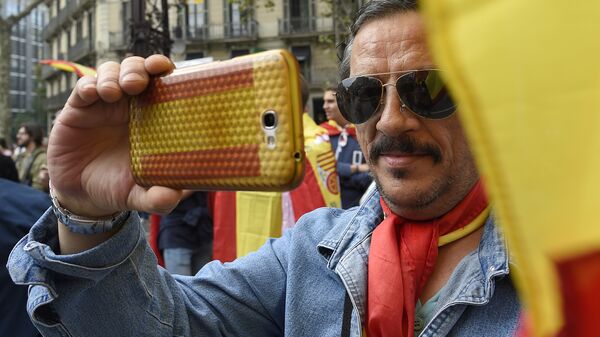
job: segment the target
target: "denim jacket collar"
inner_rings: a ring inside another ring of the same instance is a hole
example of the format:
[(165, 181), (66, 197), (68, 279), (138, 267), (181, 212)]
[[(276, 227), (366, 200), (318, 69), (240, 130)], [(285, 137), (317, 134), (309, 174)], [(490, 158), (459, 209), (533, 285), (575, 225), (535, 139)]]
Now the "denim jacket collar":
[(380, 197), (377, 190), (373, 190), (364, 203), (354, 208), (356, 210), (351, 218), (349, 222), (345, 221), (339, 221), (329, 232), (317, 246), (318, 250), (321, 254), (328, 262), (328, 268), (334, 270), (342, 257), (351, 249), (357, 245), (370, 235), (377, 225), (383, 221), (383, 212), (379, 201)]
[[(383, 219), (383, 214), (379, 201), (379, 193), (375, 190), (362, 205), (350, 212), (340, 213), (341, 218), (351, 213), (347, 220), (339, 221), (328, 233), (318, 245), (318, 250), (327, 262), (328, 268), (335, 271), (341, 278), (360, 317), (365, 318), (366, 296), (366, 278), (368, 263), (368, 253), (372, 231)], [(487, 219), (479, 247), (461, 261), (446, 284), (441, 290), (436, 311), (442, 311), (456, 304), (486, 304), (494, 293), (494, 279), (509, 274), (509, 259), (502, 234), (495, 224), (494, 216), (492, 215)]]

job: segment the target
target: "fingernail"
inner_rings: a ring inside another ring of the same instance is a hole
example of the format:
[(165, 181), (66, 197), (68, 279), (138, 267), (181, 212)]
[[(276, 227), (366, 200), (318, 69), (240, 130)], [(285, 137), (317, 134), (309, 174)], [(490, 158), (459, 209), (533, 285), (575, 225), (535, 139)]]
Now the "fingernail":
[(137, 73), (131, 73), (126, 75), (122, 78), (123, 83), (124, 82), (136, 82), (143, 81), (145, 78), (139, 74)]

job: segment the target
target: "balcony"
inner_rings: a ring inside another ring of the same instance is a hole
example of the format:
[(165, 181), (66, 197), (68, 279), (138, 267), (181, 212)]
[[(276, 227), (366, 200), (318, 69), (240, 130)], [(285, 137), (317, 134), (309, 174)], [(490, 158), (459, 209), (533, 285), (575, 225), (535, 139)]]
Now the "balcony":
[(323, 34), (329, 34), (333, 33), (333, 22), (332, 18), (311, 16), (304, 17), (296, 17), (280, 19), (278, 21), (279, 35), (285, 37), (298, 37), (311, 36)]
[(48, 23), (45, 27), (43, 31), (42, 36), (43, 40), (49, 40), (51, 36), (55, 34), (58, 26), (58, 17), (56, 16), (49, 19)]
[(71, 93), (70, 89), (65, 91), (57, 95), (49, 97), (46, 98), (46, 102), (45, 105), (47, 110), (57, 110), (62, 108), (65, 104), (67, 100)]
[(83, 10), (91, 8), (93, 4), (93, 0), (68, 0), (65, 6), (60, 10), (56, 16), (50, 18), (48, 23), (45, 27), (42, 36), (43, 40), (48, 40), (57, 33), (59, 27), (63, 26), (67, 24), (70, 18), (74, 18), (80, 16)]
[(209, 40), (210, 34), (209, 35), (210, 30), (208, 25), (203, 25), (205, 26), (195, 27), (188, 27), (187, 38), (189, 41), (194, 42), (200, 42)]
[(76, 62), (81, 59), (93, 52), (93, 51), (89, 37), (80, 40), (73, 46), (69, 48), (68, 55), (68, 60), (71, 61)]
[(223, 26), (224, 30), (224, 39), (229, 42), (243, 41), (250, 40), (255, 40), (258, 38), (257, 21), (251, 21), (244, 23), (228, 23)]

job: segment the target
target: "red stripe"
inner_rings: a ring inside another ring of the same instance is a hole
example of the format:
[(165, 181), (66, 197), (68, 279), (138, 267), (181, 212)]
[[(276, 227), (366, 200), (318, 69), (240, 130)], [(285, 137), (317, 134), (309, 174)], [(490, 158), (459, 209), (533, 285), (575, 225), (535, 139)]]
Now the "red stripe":
[(252, 88), (253, 84), (253, 65), (252, 61), (245, 61), (232, 64), (230, 66), (204, 69), (195, 72), (177, 73), (164, 77), (154, 78), (149, 85), (147, 90), (140, 96), (138, 103), (139, 107), (145, 107), (151, 104), (166, 102), (229, 91), (244, 88)]
[(214, 197), (214, 201), (212, 213), (213, 215), (213, 259), (223, 262), (227, 262), (235, 260), (237, 254), (236, 243), (236, 192), (232, 192), (216, 191)]
[(216, 149), (149, 155), (144, 156), (141, 161), (142, 171), (142, 177), (156, 184), (170, 184), (175, 182), (184, 183), (190, 180), (196, 181), (201, 180), (224, 178), (249, 177), (260, 176), (260, 170), (259, 145), (253, 144)]
[(324, 198), (321, 192), (317, 178), (308, 159), (306, 159), (306, 165), (305, 175), (301, 184), (295, 189), (290, 192), (295, 219), (296, 220), (304, 214), (317, 208), (326, 206)]
[(598, 336), (598, 320), (600, 316), (600, 251), (595, 251), (582, 256), (574, 257), (568, 260), (557, 262), (556, 265), (560, 281), (563, 304), (563, 313), (565, 320), (565, 324), (560, 333), (556, 336), (565, 337), (570, 336), (587, 337)]
[(333, 158), (334, 156), (332, 152), (326, 152), (324, 153), (318, 154), (317, 156), (318, 160), (321, 160), (323, 158), (331, 158), (329, 157)]

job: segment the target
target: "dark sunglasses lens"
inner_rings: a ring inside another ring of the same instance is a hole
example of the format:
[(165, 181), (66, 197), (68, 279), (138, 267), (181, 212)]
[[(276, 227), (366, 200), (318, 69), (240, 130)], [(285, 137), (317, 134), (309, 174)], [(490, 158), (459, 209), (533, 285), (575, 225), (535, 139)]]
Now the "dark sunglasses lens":
[(412, 111), (418, 115), (425, 118), (436, 119), (441, 119), (449, 116), (457, 109), (450, 96), (438, 70), (424, 70), (411, 72), (401, 76), (397, 81), (396, 87), (399, 95), (404, 104)]
[(382, 90), (381, 82), (374, 78), (361, 76), (357, 77), (344, 79), (339, 85), (336, 94), (336, 98), (340, 111), (345, 119), (352, 123), (358, 124), (366, 122), (376, 111), (380, 102)]

